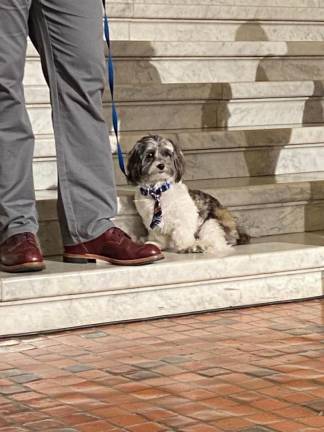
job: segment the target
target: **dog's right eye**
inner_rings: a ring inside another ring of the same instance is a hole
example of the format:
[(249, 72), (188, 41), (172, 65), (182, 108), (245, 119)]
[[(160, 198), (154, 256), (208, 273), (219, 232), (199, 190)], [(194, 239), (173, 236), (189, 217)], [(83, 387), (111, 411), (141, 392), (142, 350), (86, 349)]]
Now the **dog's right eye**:
[(152, 159), (154, 157), (154, 153), (150, 152), (152, 153), (148, 153), (146, 157), (148, 159)]

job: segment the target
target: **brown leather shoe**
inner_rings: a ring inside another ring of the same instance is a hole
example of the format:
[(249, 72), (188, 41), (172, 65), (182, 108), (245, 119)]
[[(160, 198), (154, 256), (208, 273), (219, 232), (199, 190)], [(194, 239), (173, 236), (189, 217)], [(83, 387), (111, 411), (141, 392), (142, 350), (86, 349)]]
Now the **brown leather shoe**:
[(108, 230), (96, 239), (76, 245), (70, 246), (65, 246), (65, 249), (63, 258), (64, 262), (77, 263), (81, 263), (96, 262), (96, 260), (102, 260), (113, 264), (122, 265), (139, 265), (148, 264), (163, 259), (164, 257), (159, 248), (152, 244), (142, 244), (132, 241), (131, 237), (118, 228), (114, 227)]
[(36, 237), (33, 233), (28, 232), (16, 234), (10, 237), (0, 245), (0, 270), (7, 272), (16, 272), (39, 271), (45, 269), (45, 265), (40, 247)]

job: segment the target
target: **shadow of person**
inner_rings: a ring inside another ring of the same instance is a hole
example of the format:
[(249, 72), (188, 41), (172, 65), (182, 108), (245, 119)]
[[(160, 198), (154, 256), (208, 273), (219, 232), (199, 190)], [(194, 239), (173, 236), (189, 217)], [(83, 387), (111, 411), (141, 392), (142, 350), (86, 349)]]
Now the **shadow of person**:
[[(251, 176), (284, 174), (295, 173), (294, 168), (290, 168), (289, 160), (293, 160), (293, 156), (291, 152), (285, 152), (283, 159), (283, 167), (281, 167), (281, 160), (282, 150), (294, 142), (292, 136), (293, 128), (283, 128), (252, 130), (244, 132), (246, 149), (245, 153), (245, 158), (248, 169)], [(255, 81), (261, 82), (287, 80), (300, 80), (300, 76), (298, 72), (301, 68), (291, 67), (286, 59), (279, 59), (269, 55), (262, 58), (258, 63), (255, 75)], [(323, 181), (310, 181), (310, 195), (309, 200), (304, 207), (304, 231), (324, 230), (323, 210), (322, 199)], [(307, 126), (324, 122), (324, 106), (323, 102), (324, 90), (324, 83), (321, 81), (314, 81), (314, 88), (312, 94), (305, 102), (301, 118), (300, 126)], [(259, 22), (252, 25), (247, 22), (239, 28), (236, 35), (236, 40), (268, 41), (266, 33)], [(258, 143), (267, 146), (257, 152), (249, 150), (249, 147), (258, 146)], [(313, 66), (308, 66), (308, 68), (303, 67), (303, 71), (311, 76)], [(289, 57), (291, 44), (287, 43), (286, 55)], [(294, 49), (291, 54), (296, 56), (296, 49)]]
[[(118, 40), (113, 42), (112, 47), (112, 52), (114, 65), (116, 90), (115, 95), (119, 124), (119, 139), (125, 153), (129, 150), (129, 141), (123, 133), (129, 131), (129, 127), (125, 118), (123, 108), (118, 101), (118, 86), (125, 86), (123, 93), (124, 100), (132, 100), (132, 93), (136, 87), (141, 85), (162, 84), (159, 71), (154, 64), (156, 54), (153, 45), (148, 41), (126, 41)], [(117, 142), (112, 123), (111, 109), (106, 109), (104, 112), (106, 122), (108, 126), (110, 134), (110, 146), (114, 155), (117, 153)], [(125, 185), (126, 181), (116, 162), (115, 164), (115, 175), (117, 185)], [(138, 139), (143, 135), (154, 131), (154, 119), (152, 119), (152, 126), (151, 130), (143, 130), (138, 133)], [(111, 97), (108, 86), (105, 91), (104, 100), (110, 103)], [(140, 115), (140, 107), (138, 107), (137, 115)], [(127, 99), (127, 93), (129, 90), (129, 99)], [(124, 138), (128, 146), (124, 145)]]
[(135, 84), (154, 84), (161, 83), (162, 81), (160, 72), (155, 65), (158, 54), (155, 50), (150, 41), (114, 41), (112, 49), (115, 63), (116, 83), (128, 85)]
[[(250, 176), (274, 176), (282, 173), (282, 168), (280, 162), (280, 157), (283, 149), (290, 144), (292, 133), (292, 129), (288, 127), (270, 129), (268, 125), (261, 129), (249, 130), (244, 130), (245, 144), (246, 148), (244, 154), (247, 171)], [(236, 41), (258, 41), (262, 42), (269, 41), (267, 34), (259, 22), (248, 22), (241, 25), (236, 32)], [(258, 61), (255, 74), (255, 81), (260, 83), (261, 87), (263, 82), (268, 82), (272, 79), (270, 75), (272, 63), (269, 63), (269, 56), (265, 56)]]
[[(148, 41), (113, 41), (112, 52), (114, 58), (115, 80), (116, 86), (125, 86), (124, 93), (125, 100), (132, 100), (131, 95), (135, 88), (144, 85), (151, 85), (162, 84), (159, 70), (155, 65), (156, 58), (156, 53), (152, 44)], [(133, 188), (130, 185), (125, 188), (127, 182), (118, 165), (117, 158), (117, 140), (113, 130), (111, 112), (110, 110), (105, 110), (106, 121), (110, 131), (110, 144), (115, 160), (115, 179), (118, 186), (118, 215), (114, 221), (115, 225), (124, 230), (135, 239), (143, 238), (148, 234), (139, 215), (136, 214), (136, 210), (134, 205), (132, 211), (135, 213), (128, 215), (122, 214), (122, 202), (130, 195)], [(154, 118), (152, 118), (152, 125), (150, 130), (142, 130), (137, 133), (132, 132), (131, 136), (134, 142), (130, 142), (130, 137), (123, 132), (131, 131), (123, 114), (125, 110), (119, 109), (118, 102), (118, 90), (117, 92), (117, 109), (119, 116), (119, 131), (121, 131), (119, 138), (123, 151), (125, 163), (127, 158), (127, 153), (135, 144), (136, 140), (149, 133), (154, 133)], [(105, 96), (105, 100), (111, 101), (109, 89), (106, 89)], [(137, 109), (137, 115), (141, 116), (140, 105)], [(129, 88), (129, 98), (126, 96)]]
[(316, 123), (324, 123), (324, 104), (323, 100), (324, 92), (324, 85), (323, 81), (314, 81), (314, 86), (312, 95), (305, 101), (302, 120), (302, 125), (307, 126)]
[[(324, 228), (323, 206), (322, 202), (324, 182), (322, 181), (317, 181), (315, 182), (310, 182), (310, 195), (309, 202), (305, 205), (304, 212), (304, 231), (314, 231), (323, 230)], [(324, 83), (321, 81), (314, 81), (314, 86), (312, 95), (305, 101), (302, 121), (303, 127), (319, 125), (323, 124), (324, 120), (324, 104), (323, 100), (324, 92)]]

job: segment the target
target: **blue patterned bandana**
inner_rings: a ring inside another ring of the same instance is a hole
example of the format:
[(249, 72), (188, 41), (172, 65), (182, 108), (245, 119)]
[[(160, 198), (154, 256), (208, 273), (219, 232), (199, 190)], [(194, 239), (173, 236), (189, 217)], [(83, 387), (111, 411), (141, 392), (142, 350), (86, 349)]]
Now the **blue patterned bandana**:
[(165, 183), (158, 187), (151, 186), (147, 187), (140, 187), (140, 191), (143, 196), (150, 196), (155, 202), (154, 207), (154, 211), (152, 221), (149, 228), (153, 229), (160, 225), (162, 220), (161, 196), (163, 192), (164, 192), (170, 189), (171, 185), (172, 184), (166, 181)]

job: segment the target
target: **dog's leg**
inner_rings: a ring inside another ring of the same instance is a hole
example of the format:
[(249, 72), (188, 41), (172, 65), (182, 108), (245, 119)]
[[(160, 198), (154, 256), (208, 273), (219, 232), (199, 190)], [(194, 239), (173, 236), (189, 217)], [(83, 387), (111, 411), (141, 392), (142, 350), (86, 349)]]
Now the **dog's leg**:
[(190, 227), (186, 226), (181, 226), (181, 227), (174, 229), (171, 236), (170, 243), (170, 248), (178, 253), (198, 253), (202, 252), (202, 251), (196, 238), (195, 237), (195, 233), (194, 229), (190, 229)]
[(149, 229), (148, 238), (146, 242), (147, 243), (152, 243), (157, 245), (161, 250), (165, 250), (168, 249), (169, 245), (169, 237), (166, 235), (164, 235), (159, 232), (155, 230)]
[(231, 245), (227, 242), (226, 238), (226, 234), (222, 227), (216, 219), (209, 219), (204, 223), (199, 232), (199, 243), (204, 252), (217, 254), (221, 255), (225, 255), (229, 254), (232, 250)]
[(219, 223), (223, 228), (225, 232), (226, 239), (229, 244), (234, 245), (238, 244), (240, 237), (240, 235), (237, 228), (237, 224), (235, 219), (233, 215), (230, 213), (228, 209), (220, 207), (218, 207), (215, 211), (215, 215), (218, 220)]

